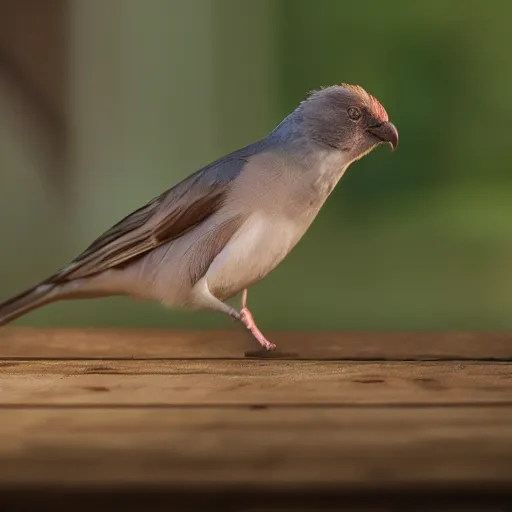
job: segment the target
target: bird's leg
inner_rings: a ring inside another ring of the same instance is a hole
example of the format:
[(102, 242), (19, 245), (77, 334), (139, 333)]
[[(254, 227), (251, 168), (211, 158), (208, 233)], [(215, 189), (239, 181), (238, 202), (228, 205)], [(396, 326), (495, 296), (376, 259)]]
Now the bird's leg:
[(194, 287), (194, 300), (195, 304), (204, 308), (221, 312), (226, 314), (237, 320), (241, 321), (263, 348), (270, 350), (274, 349), (276, 346), (265, 338), (256, 326), (252, 315), (246, 306), (247, 294), (245, 289), (242, 295), (242, 309), (239, 313), (234, 309), (217, 298), (210, 292), (206, 278), (202, 278)]
[(206, 278), (202, 278), (195, 286), (193, 292), (194, 293), (193, 298), (195, 304), (199, 307), (224, 313), (241, 322), (241, 317), (240, 313), (230, 306), (221, 301), (210, 292)]
[(242, 293), (242, 308), (240, 312), (240, 319), (246, 327), (252, 334), (257, 341), (267, 350), (272, 350), (276, 348), (276, 345), (267, 340), (258, 328), (250, 311), (246, 306), (247, 298), (247, 289), (244, 289)]
[(242, 292), (241, 302), (242, 308), (242, 309), (246, 308), (247, 297), (248, 293), (247, 289), (244, 289)]

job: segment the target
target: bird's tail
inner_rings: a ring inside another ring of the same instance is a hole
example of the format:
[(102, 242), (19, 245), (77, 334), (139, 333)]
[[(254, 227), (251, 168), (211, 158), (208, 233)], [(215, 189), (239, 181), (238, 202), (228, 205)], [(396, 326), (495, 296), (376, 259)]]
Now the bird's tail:
[(63, 294), (59, 293), (60, 286), (55, 284), (41, 283), (11, 298), (0, 304), (0, 326), (4, 325), (29, 312), (45, 305), (63, 298)]
[(125, 289), (110, 278), (106, 282), (99, 278), (89, 277), (85, 279), (78, 279), (67, 281), (63, 280), (59, 272), (44, 281), (13, 297), (0, 304), (0, 326), (7, 324), (29, 312), (51, 303), (63, 300), (78, 299), (85, 299), (118, 295), (126, 295)]

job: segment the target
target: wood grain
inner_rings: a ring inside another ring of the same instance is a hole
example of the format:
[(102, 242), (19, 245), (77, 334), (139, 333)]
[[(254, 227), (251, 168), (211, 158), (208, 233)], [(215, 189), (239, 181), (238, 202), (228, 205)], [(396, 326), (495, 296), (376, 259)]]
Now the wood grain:
[(354, 363), (327, 361), (211, 361), (207, 360), (139, 361), (103, 360), (100, 365), (97, 361), (20, 361), (0, 362), (1, 381), (0, 396), (0, 407), (18, 405), (64, 405), (164, 406), (287, 405), (298, 405), (317, 407), (321, 405), (394, 404), (512, 404), (512, 366), (508, 364), (412, 363)]
[(276, 333), (274, 338), (288, 357), (244, 358), (244, 351), (255, 346), (243, 332), (199, 332), (8, 328), (0, 331), (0, 510), (37, 510), (42, 502), (53, 510), (103, 510), (268, 510), (322, 510), (322, 499), (335, 511), (341, 503), (351, 510), (397, 510), (470, 510), (501, 511), (507, 509), (512, 496), (512, 335), (494, 333)]
[[(223, 331), (130, 330), (126, 329), (51, 329), (8, 327), (0, 330), (0, 358), (133, 358), (137, 359), (158, 358), (232, 358), (243, 359), (245, 350), (256, 350), (256, 344), (246, 333), (239, 330)], [(278, 332), (269, 334), (269, 338), (278, 343), (278, 353), (269, 357), (279, 358), (279, 356), (319, 360), (481, 360), (512, 361), (512, 333), (472, 332), (353, 332), (292, 333)]]
[(391, 486), (457, 484), (464, 480), (465, 485), (490, 483), (508, 485), (512, 482), (512, 410), (499, 408), (469, 408), (402, 409), (398, 408), (309, 410), (300, 408), (240, 410), (226, 409), (148, 410), (121, 410), (105, 412), (101, 410), (73, 410), (3, 411), (0, 426), (0, 480), (3, 484), (88, 485), (116, 486), (120, 484), (190, 486), (198, 488), (211, 486), (285, 488), (306, 486), (310, 488), (341, 487), (346, 489)]

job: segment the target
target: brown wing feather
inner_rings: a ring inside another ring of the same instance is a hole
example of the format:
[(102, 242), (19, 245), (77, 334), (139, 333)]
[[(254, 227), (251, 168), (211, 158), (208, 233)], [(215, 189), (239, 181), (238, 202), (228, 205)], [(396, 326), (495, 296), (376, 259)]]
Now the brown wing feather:
[(239, 174), (246, 160), (234, 154), (229, 158), (220, 160), (191, 176), (129, 215), (116, 224), (97, 239), (69, 265), (52, 277), (47, 282), (57, 283), (85, 277), (122, 265), (163, 244), (179, 237), (202, 222), (219, 209), (224, 202), (232, 180)]

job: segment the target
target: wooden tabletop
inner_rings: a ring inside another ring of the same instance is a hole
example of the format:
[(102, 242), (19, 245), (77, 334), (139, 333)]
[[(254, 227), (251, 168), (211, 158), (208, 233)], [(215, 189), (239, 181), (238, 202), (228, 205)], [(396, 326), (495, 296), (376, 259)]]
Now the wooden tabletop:
[(113, 502), (128, 510), (220, 510), (317, 510), (343, 503), (350, 509), (362, 508), (418, 510), (450, 502), (463, 508), (480, 505), (482, 510), (499, 510), (512, 499), (512, 333), (276, 333), (269, 337), (279, 345), (275, 354), (258, 354), (250, 338), (240, 331), (215, 332), (7, 328), (0, 330), (0, 510), (29, 510), (43, 501), (58, 510), (114, 510)]

